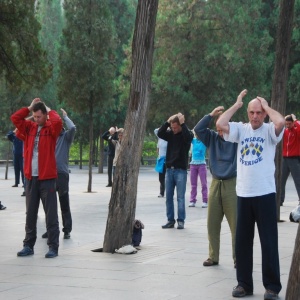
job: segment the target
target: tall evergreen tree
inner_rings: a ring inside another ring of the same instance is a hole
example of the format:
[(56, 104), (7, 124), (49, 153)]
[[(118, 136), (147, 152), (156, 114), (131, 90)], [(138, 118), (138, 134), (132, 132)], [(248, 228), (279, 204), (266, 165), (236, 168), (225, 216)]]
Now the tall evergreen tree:
[(19, 1), (2, 0), (0, 3), (0, 92), (1, 104), (0, 119), (2, 124), (1, 128), (5, 133), (11, 126), (11, 122), (8, 117), (17, 109), (21, 106), (29, 105), (27, 96), (29, 91), (34, 87), (42, 87), (48, 79), (51, 73), (51, 69), (48, 64), (46, 54), (38, 40), (38, 34), (40, 29), (40, 25), (35, 16), (35, 0)]
[(45, 86), (38, 92), (39, 97), (46, 100), (50, 107), (56, 107), (57, 103), (57, 82), (59, 70), (58, 59), (58, 53), (60, 46), (60, 40), (62, 32), (63, 24), (63, 14), (62, 9), (61, 0), (39, 0), (37, 7), (37, 17), (41, 25), (41, 30), (39, 35), (39, 39), (43, 48), (46, 50), (49, 63), (51, 64), (52, 74)]
[(266, 74), (272, 62), (268, 54), (269, 45), (273, 42), (266, 25), (262, 18), (263, 3), (259, 0), (250, 0), (240, 1), (236, 0), (206, 1), (181, 0), (175, 1), (161, 0), (159, 8), (155, 62), (155, 66), (153, 74), (153, 99), (150, 119), (154, 120), (158, 125), (163, 117), (160, 111), (164, 112), (168, 111), (170, 106), (186, 115), (187, 121), (193, 125), (207, 112), (217, 105), (225, 105), (234, 98), (237, 91), (247, 88), (252, 96), (269, 94), (271, 80)]
[(68, 107), (81, 114), (86, 120), (87, 125), (84, 129), (89, 138), (90, 151), (89, 164), (89, 178), (87, 191), (91, 193), (92, 183), (92, 168), (94, 153), (94, 130), (95, 118), (99, 118), (98, 115), (105, 106), (109, 106), (112, 101), (113, 89), (114, 91), (113, 81), (115, 74), (115, 56), (114, 52), (115, 48), (115, 32), (112, 17), (109, 9), (107, 0), (90, 0), (86, 1), (76, 0), (65, 0), (64, 5), (66, 24), (63, 33), (62, 47), (60, 53), (60, 57), (59, 95), (60, 100), (65, 102)]
[(35, 17), (35, 0), (21, 1), (2, 0), (0, 3), (0, 76), (4, 75), (7, 85), (5, 86), (16, 92), (22, 89), (24, 92), (33, 86), (42, 86), (46, 81), (50, 74), (45, 53), (42, 49), (38, 39), (38, 34), (41, 26)]

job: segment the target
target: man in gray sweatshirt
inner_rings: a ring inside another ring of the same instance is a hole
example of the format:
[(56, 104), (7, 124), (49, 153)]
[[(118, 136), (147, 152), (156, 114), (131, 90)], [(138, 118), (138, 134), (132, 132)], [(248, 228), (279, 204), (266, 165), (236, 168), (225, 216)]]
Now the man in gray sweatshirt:
[[(64, 239), (70, 239), (70, 233), (72, 230), (72, 220), (70, 208), (69, 197), (69, 153), (70, 147), (74, 139), (76, 127), (71, 119), (67, 115), (66, 111), (63, 109), (61, 109), (63, 115), (63, 119), (67, 128), (67, 131), (63, 128), (57, 140), (56, 145), (55, 153), (57, 169), (58, 176), (56, 182), (56, 189), (58, 193), (61, 210), (64, 236)], [(43, 238), (47, 238), (47, 232), (42, 235)]]
[(232, 243), (232, 255), (235, 267), (236, 256), (235, 255), (235, 239), (237, 212), (236, 178), (237, 174), (237, 144), (235, 143), (226, 142), (223, 138), (223, 134), (221, 130), (214, 131), (209, 129), (208, 127), (212, 119), (219, 116), (223, 112), (224, 108), (223, 106), (218, 106), (209, 114), (204, 116), (197, 124), (194, 129), (196, 136), (207, 148), (209, 155), (209, 166), (212, 176), (212, 180), (209, 191), (207, 223), (209, 246), (209, 258), (203, 262), (203, 266), (213, 266), (219, 264), (220, 239), (221, 225), (224, 216), (224, 214), (228, 222), (231, 231)]

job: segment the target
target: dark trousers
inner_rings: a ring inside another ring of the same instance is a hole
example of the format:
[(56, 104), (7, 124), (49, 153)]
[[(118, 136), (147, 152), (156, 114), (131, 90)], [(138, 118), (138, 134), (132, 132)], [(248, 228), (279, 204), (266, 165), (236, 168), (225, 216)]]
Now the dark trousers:
[(21, 175), (21, 179), (23, 184), (24, 184), (24, 180), (23, 165), (23, 156), (21, 155), (14, 155), (13, 160), (15, 176), (15, 183), (16, 185), (20, 184), (20, 173)]
[(63, 227), (62, 231), (65, 232), (71, 232), (72, 230), (72, 218), (70, 209), (69, 192), (69, 174), (67, 173), (58, 173), (58, 177), (56, 181), (56, 189), (58, 193), (61, 211)]
[(277, 217), (275, 193), (265, 195), (256, 197), (238, 197), (237, 204), (237, 218), (236, 241), (236, 256), (237, 276), (238, 284), (248, 291), (253, 291), (253, 280), (252, 276), (253, 266), (253, 242), (255, 230), (255, 222), (257, 226), (260, 239), (262, 255), (262, 264), (263, 284), (265, 288), (273, 291), (279, 293), (281, 289), (279, 260), (278, 247), (278, 240)]
[(43, 180), (38, 180), (38, 177), (32, 177), (32, 180), (26, 180), (26, 223), (25, 227), (26, 235), (23, 244), (28, 246), (33, 249), (36, 241), (37, 235), (37, 227), (36, 229), (39, 204), (41, 199), (44, 209), (46, 217), (46, 224), (48, 235), (48, 239), (47, 243), (50, 248), (57, 250), (59, 246), (59, 226), (57, 210), (56, 181), (55, 179)]
[(112, 185), (112, 177), (113, 161), (114, 157), (112, 156), (108, 156), (108, 161), (107, 159), (108, 167), (108, 184), (111, 185)]
[(166, 167), (164, 163), (163, 172), (164, 173), (159, 173), (160, 190), (160, 194), (163, 196), (164, 196), (165, 190), (165, 181)]
[(285, 188), (287, 180), (290, 174), (292, 176), (298, 196), (298, 200), (300, 201), (300, 157), (283, 157), (282, 166), (282, 170), (281, 191), (281, 203), (283, 203), (285, 199)]

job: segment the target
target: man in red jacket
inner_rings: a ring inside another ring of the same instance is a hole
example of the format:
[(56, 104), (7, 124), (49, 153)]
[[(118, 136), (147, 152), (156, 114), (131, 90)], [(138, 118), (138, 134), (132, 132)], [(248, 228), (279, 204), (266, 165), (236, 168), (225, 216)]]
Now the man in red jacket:
[(300, 122), (295, 118), (297, 117), (293, 114), (285, 116), (285, 129), (283, 139), (283, 154), (282, 173), (281, 196), (281, 204), (282, 206), (285, 198), (285, 190), (286, 182), (288, 178), (289, 174), (291, 174), (297, 191), (299, 203), (300, 206)]
[[(56, 140), (60, 133), (62, 128), (62, 121), (57, 112), (52, 110), (45, 105), (39, 98), (35, 98), (28, 108), (22, 108), (16, 112), (11, 116), (11, 120), (24, 138), (24, 173), (26, 180), (26, 224), (25, 229), (26, 235), (23, 244), (23, 249), (16, 254), (20, 256), (34, 255), (34, 247), (37, 236), (37, 230), (36, 228), (39, 205), (41, 198), (46, 215), (46, 223), (48, 234), (48, 242), (49, 250), (44, 257), (51, 258), (58, 256), (59, 238), (59, 228), (57, 208), (57, 199), (55, 185), (57, 175), (55, 153)], [(31, 111), (35, 122), (25, 119)]]

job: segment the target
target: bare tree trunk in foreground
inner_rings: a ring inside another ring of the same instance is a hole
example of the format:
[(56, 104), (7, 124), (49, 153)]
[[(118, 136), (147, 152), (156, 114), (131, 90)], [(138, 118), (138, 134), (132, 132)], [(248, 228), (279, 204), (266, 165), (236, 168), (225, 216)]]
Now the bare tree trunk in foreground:
[(139, 0), (137, 10), (134, 35), (132, 46), (132, 64), (130, 94), (130, 99), (125, 122), (124, 131), (119, 158), (116, 167), (113, 184), (105, 235), (104, 237), (103, 252), (113, 252), (124, 245), (132, 244), (132, 237), (133, 223), (135, 216), (138, 176), (142, 150), (150, 101), (149, 97), (150, 91), (152, 64), (154, 45), (155, 26), (158, 4), (158, 0)]

